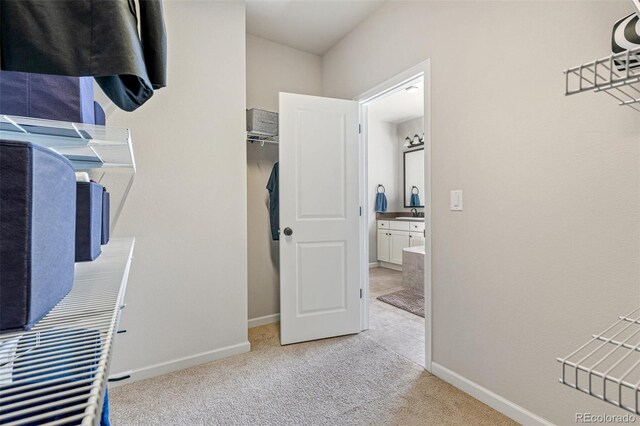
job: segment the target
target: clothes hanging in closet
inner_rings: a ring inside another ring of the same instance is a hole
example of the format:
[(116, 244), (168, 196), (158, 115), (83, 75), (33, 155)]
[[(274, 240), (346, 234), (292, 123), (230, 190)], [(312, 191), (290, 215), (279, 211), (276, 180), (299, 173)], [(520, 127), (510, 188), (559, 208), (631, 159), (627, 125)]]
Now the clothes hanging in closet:
[[(161, 0), (138, 0), (140, 10), (136, 11), (136, 0), (11, 0), (0, 2), (0, 70), (73, 76), (93, 76), (106, 95), (119, 107), (127, 111), (133, 111), (149, 99), (155, 90), (166, 86), (166, 59), (167, 55), (166, 38)], [(139, 12), (140, 24), (139, 29), (137, 12)]]
[(275, 241), (279, 240), (279, 164), (277, 161), (273, 167), (268, 183), (266, 187), (269, 192), (269, 211), (271, 232), (272, 240)]

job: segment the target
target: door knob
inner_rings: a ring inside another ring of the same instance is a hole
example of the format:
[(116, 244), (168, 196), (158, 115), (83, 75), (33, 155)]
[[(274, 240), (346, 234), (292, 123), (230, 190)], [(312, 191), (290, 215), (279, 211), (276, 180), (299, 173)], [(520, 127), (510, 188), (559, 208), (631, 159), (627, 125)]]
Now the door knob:
[(287, 236), (291, 236), (293, 234), (293, 230), (291, 228), (287, 227), (284, 230), (284, 234)]

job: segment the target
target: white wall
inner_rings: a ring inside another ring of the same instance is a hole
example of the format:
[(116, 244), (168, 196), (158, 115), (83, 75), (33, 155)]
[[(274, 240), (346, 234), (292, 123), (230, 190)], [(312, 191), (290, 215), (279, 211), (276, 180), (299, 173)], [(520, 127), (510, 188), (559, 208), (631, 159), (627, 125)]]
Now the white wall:
[(157, 91), (149, 102), (132, 114), (109, 108), (108, 125), (131, 128), (138, 172), (115, 234), (119, 236), (135, 236), (137, 241), (121, 326), (129, 331), (116, 339), (112, 374), (134, 369), (134, 379), (248, 350), (246, 322), (247, 314), (247, 293), (245, 93), (245, 19), (243, 2), (215, 2), (182, 1), (164, 3), (169, 44), (168, 87)]
[(368, 208), (369, 242), (369, 263), (377, 262), (377, 227), (375, 207), (376, 190), (379, 183), (385, 187), (388, 206), (387, 212), (398, 212), (402, 205), (400, 187), (398, 180), (398, 158), (399, 154), (397, 140), (397, 125), (377, 119), (373, 114), (369, 114), (367, 123), (368, 141)]
[[(273, 145), (247, 144), (248, 234), (248, 278), (249, 282), (248, 299), (248, 317), (252, 319), (279, 313), (279, 243), (271, 241), (268, 211), (268, 193), (265, 188), (274, 163), (278, 160), (278, 147)], [(304, 52), (248, 34), (246, 40), (247, 58), (247, 75), (246, 79), (247, 91), (247, 107), (278, 111), (278, 95), (280, 91), (313, 95), (321, 95), (321, 60), (319, 56)]]
[[(424, 130), (424, 117), (420, 117), (415, 119), (410, 120), (397, 124), (397, 136), (398, 164), (398, 191), (400, 195), (399, 204), (399, 211), (410, 211), (412, 208), (404, 208), (404, 152), (415, 150), (417, 148), (410, 148), (404, 147), (405, 139), (408, 136), (412, 138), (416, 134), (422, 137)], [(420, 194), (420, 199), (423, 204), (425, 201), (424, 194)], [(418, 212), (424, 212), (424, 208), (418, 208)]]
[[(640, 121), (636, 112), (620, 107), (607, 95), (588, 93), (565, 98), (563, 68), (605, 56), (610, 50), (611, 24), (632, 11), (628, 1), (468, 2), (388, 2), (325, 55), (323, 62), (324, 95), (350, 99), (426, 59), (432, 58), (433, 216), (433, 354), (435, 362), (557, 424), (573, 423), (576, 412), (619, 413), (614, 407), (557, 383), (561, 368), (554, 358), (566, 355), (638, 304), (639, 289)], [(464, 212), (449, 212), (449, 190), (464, 189)]]

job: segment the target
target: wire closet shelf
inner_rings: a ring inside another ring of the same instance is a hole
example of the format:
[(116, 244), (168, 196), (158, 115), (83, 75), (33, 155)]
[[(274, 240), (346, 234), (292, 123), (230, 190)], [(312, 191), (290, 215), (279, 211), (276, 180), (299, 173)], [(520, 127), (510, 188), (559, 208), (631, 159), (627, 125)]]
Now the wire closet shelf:
[(562, 366), (561, 383), (633, 413), (640, 415), (640, 306), (626, 315), (618, 317), (617, 321), (601, 333), (593, 335), (589, 341), (565, 357), (556, 359)]
[(621, 106), (627, 106), (640, 112), (640, 47), (615, 54), (565, 70), (565, 95), (571, 95), (588, 91), (604, 92), (616, 99)]
[(57, 425), (66, 424), (99, 425), (108, 377), (111, 352), (125, 293), (127, 277), (134, 244), (133, 239), (115, 238), (106, 245), (101, 256), (94, 261), (77, 264), (74, 284), (70, 293), (30, 330), (0, 334), (0, 424), (13, 426), (22, 425)]
[[(640, 306), (626, 315), (619, 316), (617, 321), (601, 333), (592, 335), (591, 339), (574, 351), (562, 358), (556, 358), (562, 367), (560, 383), (640, 416)], [(627, 106), (640, 112), (640, 48), (635, 48), (565, 70), (565, 95), (572, 95), (589, 91), (604, 92), (616, 99), (620, 106)]]
[(266, 144), (278, 144), (279, 140), (278, 136), (267, 135), (260, 133), (251, 132), (247, 132), (247, 136), (246, 141), (252, 143), (259, 143), (262, 147)]
[(112, 233), (118, 221), (132, 185), (136, 171), (136, 165), (133, 152), (131, 136), (129, 129), (98, 125), (4, 115), (0, 115), (0, 139), (34, 143), (47, 148), (67, 158), (75, 170), (87, 172), (90, 178), (106, 187), (111, 196), (110, 226)]

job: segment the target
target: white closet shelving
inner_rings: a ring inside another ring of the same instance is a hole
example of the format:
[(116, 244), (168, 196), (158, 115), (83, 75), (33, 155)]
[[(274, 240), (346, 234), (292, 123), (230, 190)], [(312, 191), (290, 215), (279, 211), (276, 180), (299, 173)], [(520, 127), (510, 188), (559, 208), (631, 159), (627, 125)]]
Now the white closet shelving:
[(279, 142), (278, 136), (271, 136), (258, 133), (251, 132), (247, 132), (247, 136), (246, 141), (252, 143), (258, 143), (263, 146), (266, 144), (278, 144)]
[(632, 412), (640, 415), (640, 393), (640, 307), (626, 315), (618, 317), (617, 321), (601, 333), (593, 335), (589, 341), (565, 357), (557, 359), (562, 365), (562, 375), (560, 382), (575, 389)]
[[(73, 289), (43, 318), (30, 330), (0, 334), (0, 424), (13, 425), (39, 424), (46, 425), (74, 424), (97, 425), (100, 421), (110, 364), (110, 357), (124, 298), (134, 244), (133, 238), (112, 238), (110, 242), (102, 247), (102, 254), (95, 261), (76, 263)], [(0, 115), (0, 139), (30, 142), (44, 146), (66, 157), (77, 171), (86, 171), (93, 180), (105, 186), (111, 194), (111, 229), (115, 227), (129, 192), (136, 170), (129, 129)]]
[(71, 424), (94, 425), (99, 424), (108, 376), (111, 350), (123, 303), (134, 244), (134, 239), (121, 238), (111, 240), (103, 249), (102, 255), (94, 261), (76, 264), (74, 284), (70, 293), (29, 331), (0, 334), (0, 424), (7, 425), (41, 424)]
[(636, 67), (640, 62), (640, 48), (630, 50), (609, 56), (565, 70), (565, 95), (571, 95), (589, 91), (604, 92), (615, 98), (621, 106), (627, 106), (640, 112), (640, 67)]
[[(562, 364), (561, 383), (636, 414), (640, 414), (640, 306), (629, 313), (618, 317), (616, 322), (599, 334), (595, 334), (583, 345), (566, 356), (556, 359)], [(566, 70), (566, 96), (589, 91), (605, 92), (619, 101), (619, 105), (626, 106), (640, 112), (640, 48), (616, 54)]]
[(110, 224), (113, 229), (116, 225), (132, 184), (136, 169), (129, 129), (104, 126), (0, 115), (0, 139), (30, 142), (45, 146), (69, 159), (76, 171), (86, 171), (92, 179), (106, 187), (111, 195), (111, 211)]

